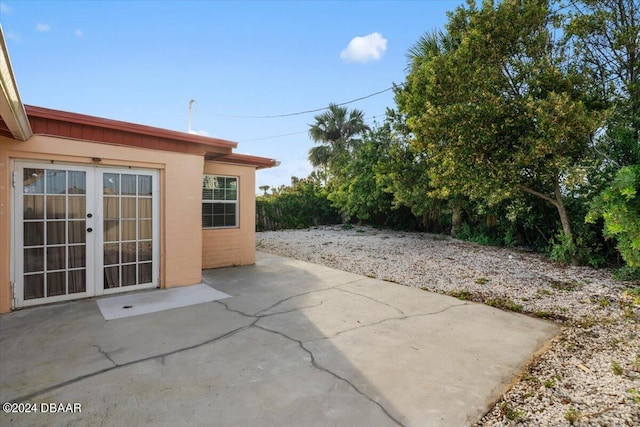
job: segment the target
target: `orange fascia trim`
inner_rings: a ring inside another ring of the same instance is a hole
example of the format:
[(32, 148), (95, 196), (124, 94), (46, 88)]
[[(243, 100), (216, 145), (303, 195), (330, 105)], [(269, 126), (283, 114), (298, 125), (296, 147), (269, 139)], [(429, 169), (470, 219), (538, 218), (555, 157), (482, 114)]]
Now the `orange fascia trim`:
[[(237, 143), (232, 141), (198, 135), (131, 123), (75, 113), (68, 112), (27, 105), (24, 106), (28, 117), (32, 117), (79, 125), (83, 125), (105, 129), (125, 132), (188, 143), (223, 148), (232, 149), (237, 147)], [(66, 136), (64, 135), (51, 135), (54, 136)]]
[(210, 159), (208, 155), (206, 160), (211, 160), (216, 162), (220, 162), (234, 164), (253, 166), (257, 169), (262, 169), (274, 167), (278, 165), (278, 162), (274, 159), (262, 157), (243, 154), (231, 153), (233, 154), (229, 154), (215, 157), (213, 155)]

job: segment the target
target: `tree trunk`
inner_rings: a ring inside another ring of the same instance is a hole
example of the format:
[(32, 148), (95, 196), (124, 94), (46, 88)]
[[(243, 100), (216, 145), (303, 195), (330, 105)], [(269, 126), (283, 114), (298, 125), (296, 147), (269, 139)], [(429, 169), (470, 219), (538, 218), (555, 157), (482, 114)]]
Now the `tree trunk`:
[(573, 244), (573, 238), (570, 221), (565, 207), (562, 198), (560, 186), (558, 180), (556, 180), (555, 187), (555, 205), (558, 211), (565, 236), (569, 238)]
[[(555, 195), (556, 207), (558, 211), (562, 225), (565, 236), (570, 243), (575, 249), (575, 243), (571, 228), (570, 220), (563, 202), (560, 186), (559, 179), (556, 175), (555, 184)], [(575, 252), (571, 256), (571, 264), (575, 266), (579, 265), (579, 261)]]
[(463, 212), (461, 203), (454, 200), (452, 208), (452, 217), (451, 222), (452, 220), (451, 231), (451, 236), (455, 238), (460, 230), (462, 225), (462, 218)]
[[(572, 232), (570, 220), (563, 201), (560, 184), (559, 175), (556, 174), (554, 181), (554, 189), (555, 199), (536, 191), (523, 186), (520, 187), (521, 190), (541, 198), (555, 206), (558, 211), (563, 229), (563, 232), (568, 241), (575, 247), (575, 241)], [(571, 261), (572, 265), (579, 265), (578, 259), (575, 253), (571, 257)]]

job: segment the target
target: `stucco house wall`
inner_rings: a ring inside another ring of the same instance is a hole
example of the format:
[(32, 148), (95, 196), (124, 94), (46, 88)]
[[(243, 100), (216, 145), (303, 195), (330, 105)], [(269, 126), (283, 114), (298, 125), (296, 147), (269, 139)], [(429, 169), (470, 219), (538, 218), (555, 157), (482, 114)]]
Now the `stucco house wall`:
[[(0, 136), (0, 313), (11, 310), (11, 244), (11, 218), (12, 168), (15, 160), (39, 161), (90, 166), (121, 166), (158, 170), (160, 175), (160, 287), (169, 287), (199, 283), (201, 279), (202, 262), (201, 249), (201, 191), (204, 156), (118, 146), (37, 135), (26, 141), (18, 141)], [(94, 158), (101, 158), (99, 164), (93, 161)]]
[(207, 229), (202, 229), (202, 263), (204, 269), (230, 266), (249, 265), (255, 263), (255, 168), (247, 166), (241, 166), (207, 161), (204, 165), (204, 174), (239, 177), (239, 193), (238, 202), (239, 216), (238, 227), (227, 228)]

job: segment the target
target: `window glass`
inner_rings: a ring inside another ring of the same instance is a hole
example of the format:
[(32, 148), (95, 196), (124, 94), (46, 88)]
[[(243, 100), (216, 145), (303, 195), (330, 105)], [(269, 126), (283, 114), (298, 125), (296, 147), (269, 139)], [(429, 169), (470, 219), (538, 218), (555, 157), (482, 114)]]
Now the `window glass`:
[(233, 227), (238, 227), (238, 177), (208, 175), (204, 175), (203, 179), (202, 194), (203, 199), (202, 206), (202, 224), (203, 228)]

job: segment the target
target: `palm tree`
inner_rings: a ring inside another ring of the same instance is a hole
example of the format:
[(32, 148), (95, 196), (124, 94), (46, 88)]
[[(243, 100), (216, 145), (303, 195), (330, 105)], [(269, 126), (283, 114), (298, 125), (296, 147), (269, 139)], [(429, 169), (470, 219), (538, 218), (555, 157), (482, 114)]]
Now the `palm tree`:
[(449, 34), (440, 30), (424, 33), (419, 39), (417, 43), (410, 47), (406, 55), (407, 63), (405, 70), (408, 74), (412, 69), (419, 67), (422, 62), (440, 54), (453, 51), (458, 47), (459, 41)]
[(309, 134), (312, 140), (319, 145), (312, 148), (309, 152), (309, 160), (313, 166), (335, 173), (360, 141), (357, 137), (370, 128), (364, 122), (364, 113), (358, 109), (349, 110), (345, 107), (341, 107), (335, 104), (331, 103), (326, 111), (314, 117), (315, 123), (310, 125)]
[(314, 168), (325, 169), (328, 165), (330, 154), (329, 145), (318, 145), (320, 146), (315, 146), (310, 149), (309, 152), (308, 158), (311, 164)]

